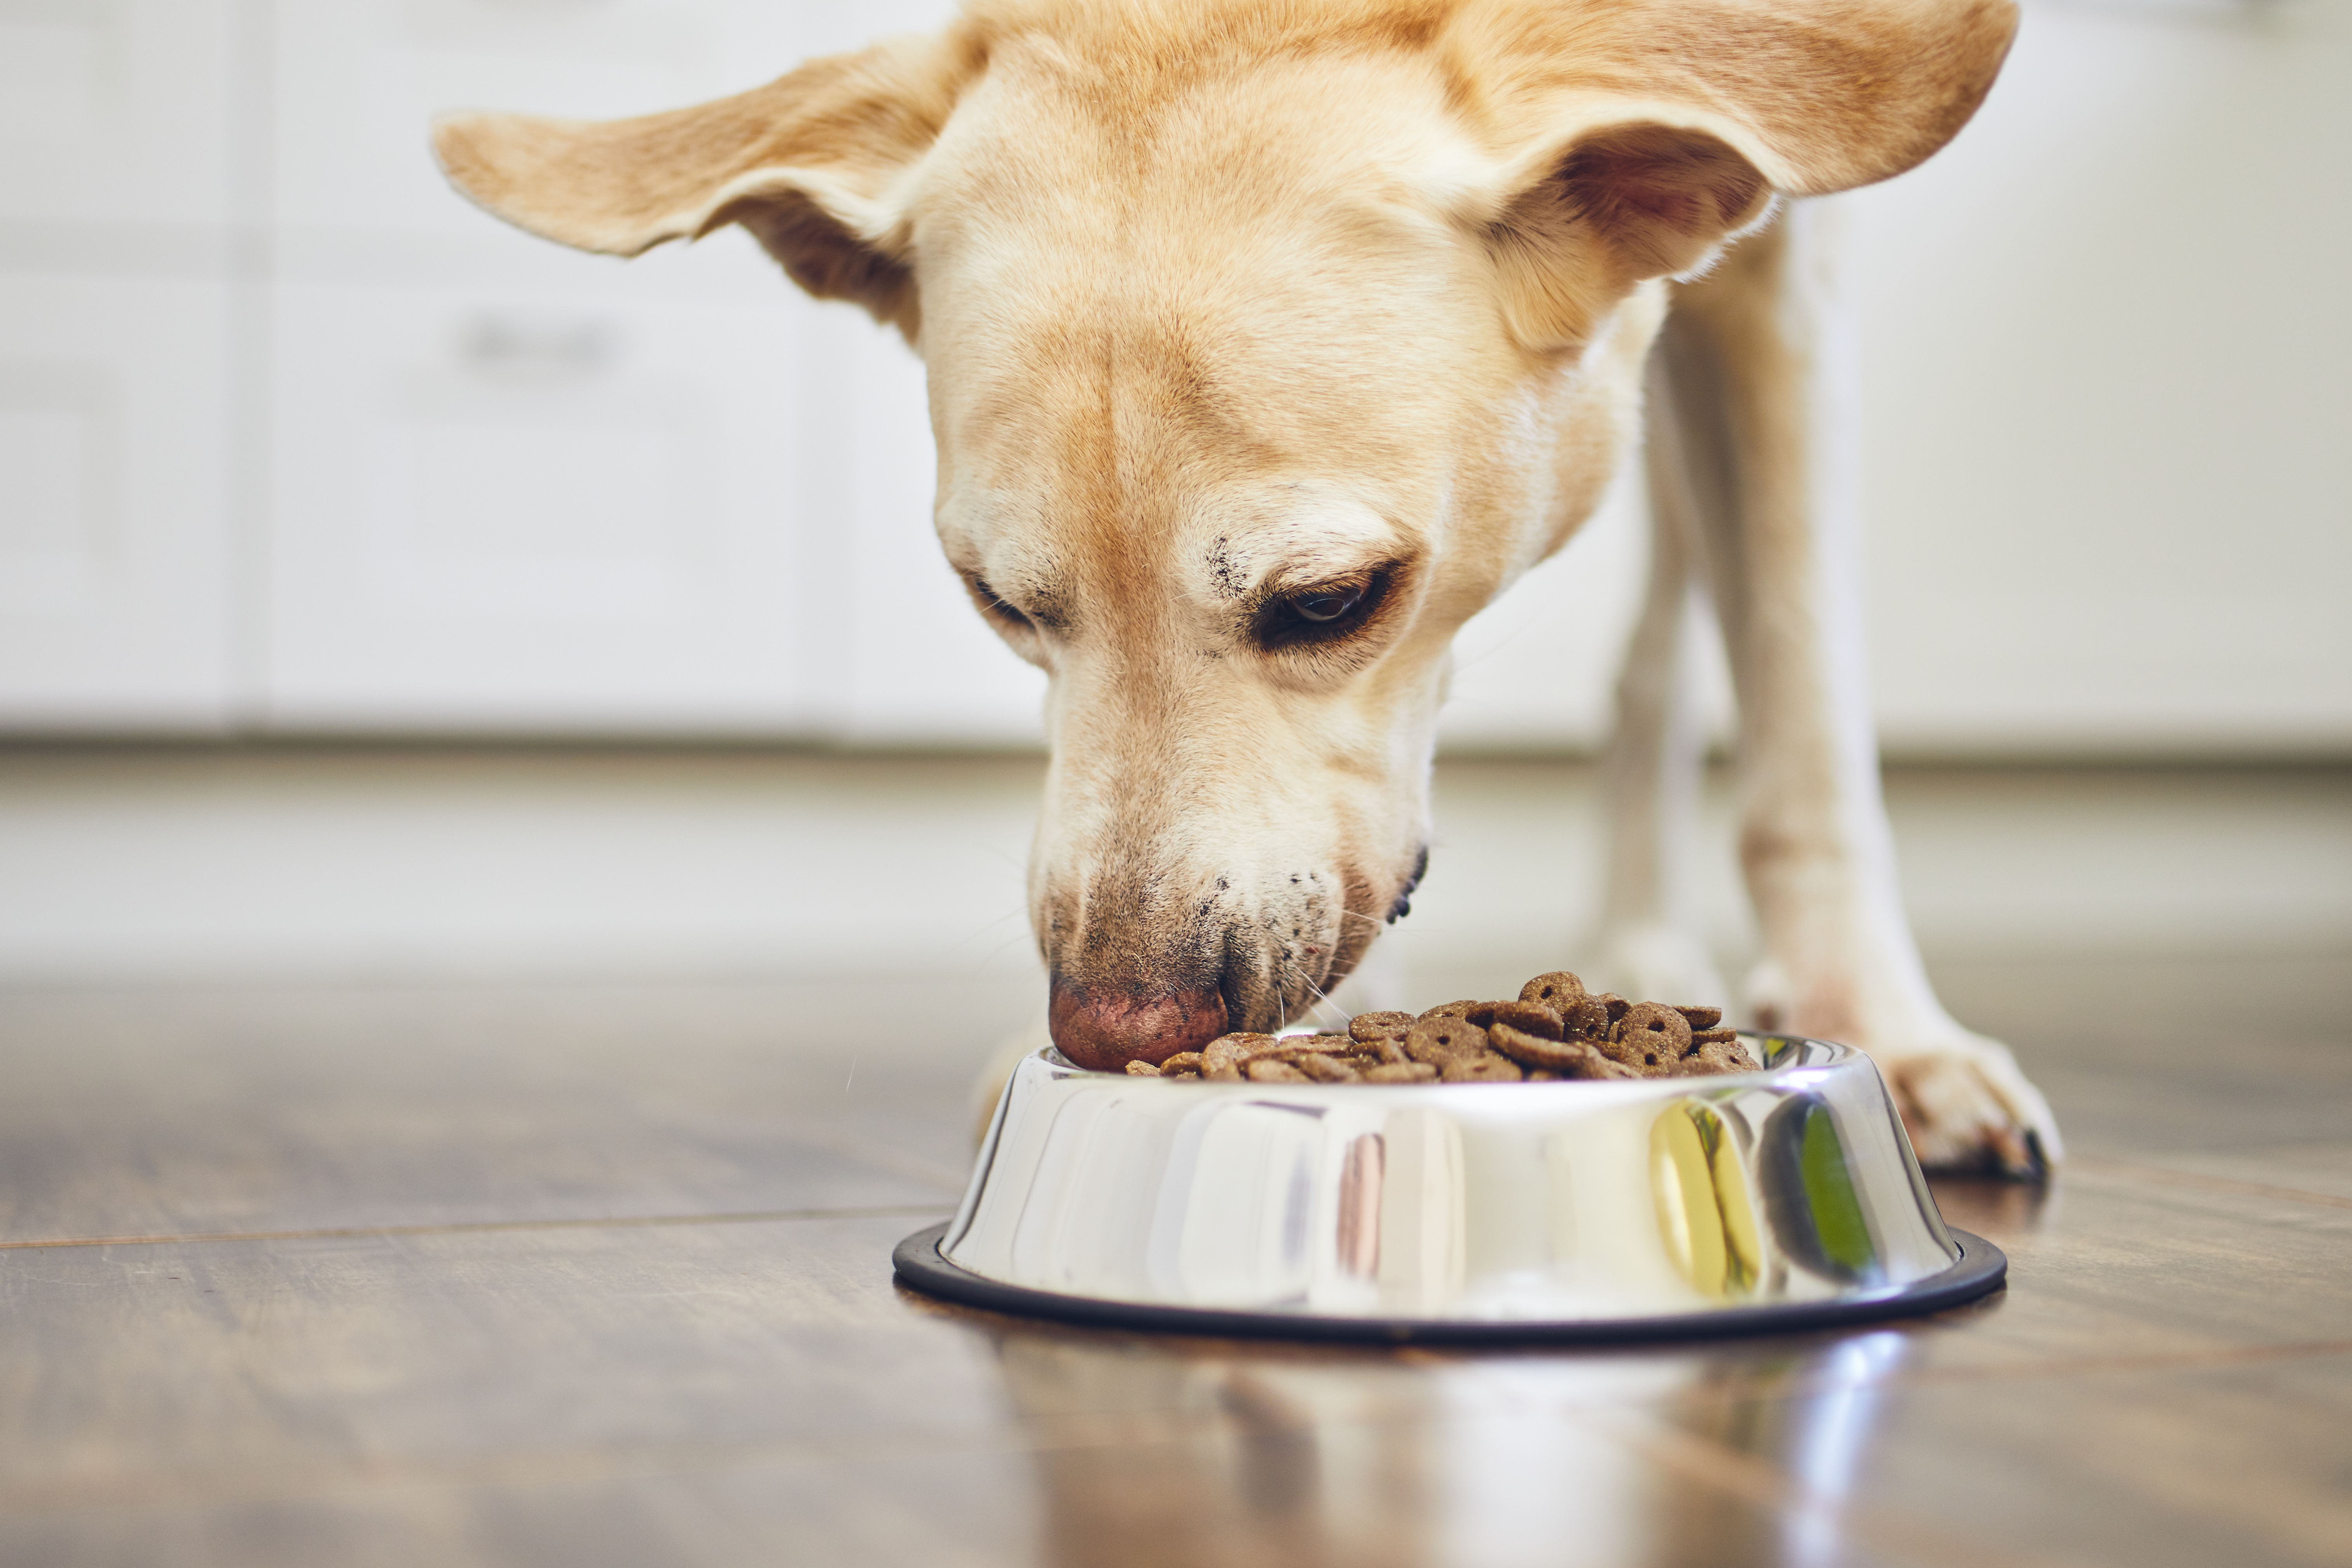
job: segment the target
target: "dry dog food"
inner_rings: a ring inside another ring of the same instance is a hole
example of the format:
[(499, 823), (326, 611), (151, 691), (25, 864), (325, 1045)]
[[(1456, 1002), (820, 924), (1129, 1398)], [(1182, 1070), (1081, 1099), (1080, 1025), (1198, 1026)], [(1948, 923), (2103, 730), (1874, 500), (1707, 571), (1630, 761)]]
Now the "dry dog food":
[(1160, 1064), (1129, 1063), (1130, 1075), (1226, 1081), (1367, 1083), (1475, 1082), (1685, 1077), (1758, 1070), (1759, 1065), (1732, 1030), (1719, 1027), (1720, 1008), (1630, 1002), (1612, 994), (1589, 994), (1579, 976), (1561, 970), (1536, 976), (1510, 1001), (1456, 1001), (1415, 1015), (1389, 1011), (1362, 1014), (1351, 1019), (1345, 1033), (1284, 1036), (1232, 1033)]

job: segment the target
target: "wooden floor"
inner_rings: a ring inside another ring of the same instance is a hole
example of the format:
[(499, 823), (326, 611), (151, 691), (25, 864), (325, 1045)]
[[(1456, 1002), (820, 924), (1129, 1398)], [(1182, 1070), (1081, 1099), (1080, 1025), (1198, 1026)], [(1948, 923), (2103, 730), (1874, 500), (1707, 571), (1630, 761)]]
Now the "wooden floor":
[(887, 1259), (897, 1238), (945, 1215), (961, 1182), (971, 1020), (1023, 1005), (948, 988), (752, 985), (0, 993), (0, 1564), (2305, 1564), (2352, 1563), (2352, 985), (2331, 959), (1944, 964), (1955, 1006), (2016, 1042), (2060, 1109), (2076, 1159), (2052, 1191), (1941, 1183), (1947, 1216), (1999, 1241), (2014, 1263), (2006, 1294), (1932, 1320), (1843, 1333), (1644, 1350), (1438, 1354), (1176, 1340), (1074, 1331), (955, 1310), (894, 1288)]

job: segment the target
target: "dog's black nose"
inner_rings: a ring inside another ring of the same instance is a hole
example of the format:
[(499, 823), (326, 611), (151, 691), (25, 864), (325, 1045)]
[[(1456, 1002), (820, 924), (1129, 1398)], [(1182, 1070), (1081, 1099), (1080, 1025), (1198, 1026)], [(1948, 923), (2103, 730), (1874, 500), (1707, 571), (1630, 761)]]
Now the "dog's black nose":
[(1070, 984), (1056, 973), (1051, 983), (1049, 1022), (1054, 1045), (1075, 1064), (1097, 1071), (1120, 1071), (1129, 1060), (1158, 1062), (1181, 1052), (1197, 1050), (1228, 1030), (1227, 1011), (1223, 997), (1214, 990), (1179, 992), (1155, 997), (1136, 997), (1114, 991), (1094, 991)]

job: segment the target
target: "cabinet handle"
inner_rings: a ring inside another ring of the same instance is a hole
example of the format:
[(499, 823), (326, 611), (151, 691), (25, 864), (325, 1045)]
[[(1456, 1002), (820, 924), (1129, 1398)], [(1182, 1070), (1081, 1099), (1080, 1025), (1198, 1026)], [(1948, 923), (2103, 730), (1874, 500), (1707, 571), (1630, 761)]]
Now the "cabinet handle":
[(460, 358), (469, 369), (488, 374), (575, 377), (593, 375), (609, 369), (618, 357), (618, 332), (609, 321), (589, 318), (550, 318), (500, 313), (478, 316), (467, 324), (460, 337)]

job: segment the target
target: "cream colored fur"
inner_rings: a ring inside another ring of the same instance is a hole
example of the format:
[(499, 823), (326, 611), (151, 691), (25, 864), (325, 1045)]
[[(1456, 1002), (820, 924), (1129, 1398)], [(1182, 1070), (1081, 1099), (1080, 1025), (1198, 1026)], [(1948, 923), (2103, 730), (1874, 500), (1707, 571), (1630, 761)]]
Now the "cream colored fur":
[[(1924, 1157), (2027, 1171), (2058, 1149), (2047, 1110), (2000, 1047), (1953, 1025), (1928, 991), (1896, 897), (1861, 677), (1839, 357), (1816, 213), (1771, 223), (1776, 197), (1821, 195), (1900, 173), (1958, 131), (1992, 80), (2014, 23), (2009, 0), (1444, 0), (1388, 6), (1358, 0), (982, 1), (950, 33), (812, 65), (738, 99), (641, 120), (593, 125), (481, 114), (445, 121), (436, 141), (452, 180), (492, 212), (560, 242), (620, 254), (742, 223), (814, 293), (856, 300), (900, 329), (927, 362), (940, 467), (937, 527), (949, 561), (1014, 651), (1046, 669), (1053, 760), (1030, 879), (1034, 925), (1056, 984), (1055, 1037), (1077, 1058), (1102, 1066), (1292, 1017), (1351, 968), (1416, 874), (1428, 837), (1427, 778), (1450, 639), (1465, 620), (1582, 526), (1653, 416), (1661, 574), (1636, 650), (1663, 655), (1697, 582), (1721, 612), (1741, 702), (1745, 865), (1769, 954), (1779, 1024), (1868, 1046), (1896, 1085)], [(1629, 673), (1617, 772), (1625, 821), (1611, 894), (1618, 952), (1654, 969), (1704, 963), (1665, 900), (1667, 840), (1696, 754), (1673, 724), (1667, 658)], [(1748, 230), (1706, 282), (1677, 285)]]

